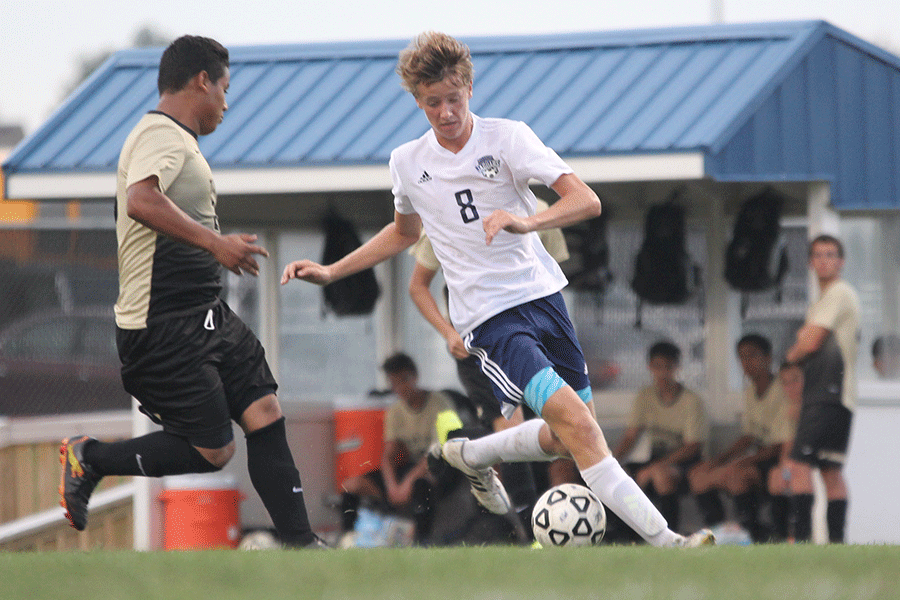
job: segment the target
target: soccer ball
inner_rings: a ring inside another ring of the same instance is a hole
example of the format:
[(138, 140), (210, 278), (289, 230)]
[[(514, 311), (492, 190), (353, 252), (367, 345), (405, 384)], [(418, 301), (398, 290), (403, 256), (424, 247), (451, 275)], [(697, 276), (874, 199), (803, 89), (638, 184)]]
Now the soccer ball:
[(538, 500), (534, 507), (532, 515), (532, 529), (536, 540), (543, 546), (586, 546), (598, 544), (603, 538), (606, 528), (606, 513), (603, 505), (592, 491), (581, 485), (566, 483), (548, 489)]

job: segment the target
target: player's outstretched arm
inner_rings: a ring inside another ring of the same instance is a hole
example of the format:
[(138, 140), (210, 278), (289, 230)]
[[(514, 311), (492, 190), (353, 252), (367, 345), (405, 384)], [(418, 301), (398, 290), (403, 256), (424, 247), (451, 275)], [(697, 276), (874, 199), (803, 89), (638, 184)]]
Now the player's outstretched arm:
[(321, 285), (330, 283), (372, 267), (400, 253), (418, 240), (421, 227), (420, 218), (415, 214), (405, 215), (395, 212), (395, 219), (364, 244), (349, 254), (332, 264), (324, 266), (308, 260), (294, 261), (285, 267), (281, 281), (283, 286), (292, 279), (298, 279)]
[(243, 233), (223, 235), (195, 221), (159, 190), (157, 177), (153, 176), (131, 185), (127, 190), (126, 209), (128, 217), (155, 231), (181, 242), (210, 252), (218, 262), (239, 276), (243, 271), (258, 276), (259, 267), (254, 255), (268, 256), (268, 252), (263, 248), (254, 244), (257, 236)]

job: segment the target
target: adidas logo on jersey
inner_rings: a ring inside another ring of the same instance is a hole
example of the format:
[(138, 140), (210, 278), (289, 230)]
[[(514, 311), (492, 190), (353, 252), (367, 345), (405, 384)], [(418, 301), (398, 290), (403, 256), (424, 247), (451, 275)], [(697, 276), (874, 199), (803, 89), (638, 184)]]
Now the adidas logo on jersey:
[(423, 171), (423, 175), (419, 178), (418, 183), (421, 184), (428, 182), (432, 180), (431, 176), (426, 172), (428, 171)]

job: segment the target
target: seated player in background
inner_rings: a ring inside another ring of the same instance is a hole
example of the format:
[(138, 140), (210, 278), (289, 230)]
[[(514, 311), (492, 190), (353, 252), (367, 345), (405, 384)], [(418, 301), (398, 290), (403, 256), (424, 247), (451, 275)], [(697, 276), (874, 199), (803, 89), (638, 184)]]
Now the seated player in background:
[(760, 501), (767, 500), (766, 484), (769, 472), (778, 460), (782, 445), (791, 435), (786, 414), (787, 404), (784, 391), (779, 380), (772, 372), (772, 346), (769, 340), (757, 334), (747, 334), (738, 341), (736, 348), (743, 371), (749, 382), (743, 393), (744, 409), (741, 421), (741, 434), (727, 449), (717, 456), (694, 466), (689, 473), (690, 490), (696, 495), (703, 518), (708, 526), (723, 523), (725, 516), (719, 492), (723, 491), (733, 498), (738, 521), (755, 542), (766, 541), (774, 533), (762, 527), (759, 518)]
[(779, 380), (785, 392), (786, 398), (786, 418), (788, 433), (785, 443), (781, 447), (778, 463), (769, 471), (768, 489), (772, 497), (772, 509), (773, 519), (776, 529), (774, 538), (780, 540), (790, 540), (798, 542), (810, 542), (812, 535), (812, 516), (813, 494), (811, 467), (805, 463), (793, 460), (790, 456), (792, 451), (793, 439), (803, 399), (803, 391), (804, 381), (802, 368), (794, 364), (784, 363), (779, 372)]
[(417, 366), (407, 354), (397, 353), (385, 360), (383, 367), (397, 400), (389, 406), (385, 414), (383, 444), (380, 468), (342, 481), (342, 527), (345, 532), (353, 530), (361, 498), (365, 498), (386, 504), (395, 509), (411, 509), (415, 522), (415, 539), (418, 544), (426, 543), (432, 524), (434, 500), (432, 493), (434, 480), (428, 470), (426, 456), (427, 450), (436, 440), (436, 421), (441, 412), (454, 410), (454, 405), (448, 396), (442, 392), (425, 390), (419, 387)]
[[(674, 343), (661, 341), (652, 345), (648, 352), (648, 367), (654, 382), (639, 391), (634, 400), (627, 427), (613, 453), (616, 458), (624, 463), (626, 469), (656, 505), (671, 527), (677, 528), (679, 517), (679, 495), (685, 483), (688, 469), (699, 461), (709, 434), (707, 411), (701, 397), (678, 381), (676, 377), (680, 364), (681, 351)], [(650, 452), (649, 457), (628, 462), (642, 434), (648, 435)], [(621, 529), (615, 519), (611, 519), (612, 530)]]

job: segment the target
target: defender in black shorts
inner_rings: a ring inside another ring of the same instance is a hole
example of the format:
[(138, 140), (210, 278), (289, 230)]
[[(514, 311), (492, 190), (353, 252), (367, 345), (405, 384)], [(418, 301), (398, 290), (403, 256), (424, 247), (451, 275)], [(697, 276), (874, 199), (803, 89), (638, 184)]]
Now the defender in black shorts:
[(161, 56), (158, 83), (160, 99), (156, 109), (143, 116), (125, 141), (118, 164), (116, 212), (120, 292), (116, 307), (117, 337), (124, 388), (140, 402), (141, 409), (163, 429), (125, 442), (105, 443), (82, 435), (62, 440), (62, 504), (74, 529), (86, 528), (89, 499), (98, 482), (106, 475), (159, 476), (220, 470), (235, 453), (232, 420), (246, 432), (249, 474), (284, 544), (293, 547), (323, 547), (310, 527), (300, 477), (287, 442), (284, 419), (275, 394), (277, 388), (260, 343), (246, 325), (220, 299), (222, 265), (237, 274), (259, 274), (255, 255), (268, 256), (264, 249), (254, 244), (256, 237), (248, 234), (221, 235), (215, 211), (216, 195), (209, 166), (199, 150), (196, 137), (214, 132), (228, 107), (225, 98), (230, 79), (228, 51), (212, 39), (186, 35), (174, 41)]

